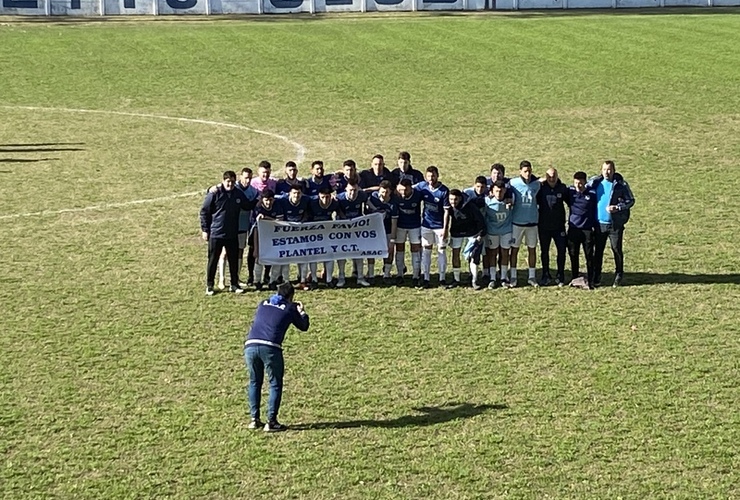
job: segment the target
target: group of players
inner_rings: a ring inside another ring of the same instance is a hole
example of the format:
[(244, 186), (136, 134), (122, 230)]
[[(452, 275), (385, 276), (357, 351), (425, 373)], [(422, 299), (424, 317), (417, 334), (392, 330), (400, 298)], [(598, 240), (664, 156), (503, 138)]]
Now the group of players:
[[(432, 254), (436, 251), (439, 286), (453, 288), (462, 285), (461, 266), (463, 258), (467, 261), (473, 289), (517, 286), (517, 264), (520, 245), (527, 244), (528, 284), (536, 287), (550, 284), (565, 285), (566, 247), (570, 255), (572, 279), (580, 277), (579, 256), (583, 247), (588, 272), (581, 279), (584, 289), (600, 285), (603, 255), (607, 240), (611, 243), (615, 261), (614, 287), (621, 284), (623, 277), (622, 235), (635, 199), (628, 184), (615, 170), (614, 161), (604, 161), (600, 174), (588, 180), (585, 172), (575, 172), (572, 186), (564, 185), (554, 168), (549, 168), (543, 177), (533, 176), (531, 163), (525, 160), (519, 164), (519, 174), (509, 180), (501, 163), (492, 164), (489, 176), (478, 176), (471, 188), (451, 190), (440, 181), (438, 167), (430, 166), (423, 173), (413, 168), (409, 152), (400, 152), (395, 170), (387, 168), (382, 155), (374, 155), (369, 169), (359, 171), (354, 160), (345, 160), (340, 171), (328, 174), (320, 160), (312, 162), (310, 175), (300, 179), (296, 162), (286, 162), (284, 178), (273, 178), (270, 162), (261, 161), (255, 176), (250, 168), (243, 168), (237, 181), (235, 172), (225, 171), (222, 184), (210, 188), (201, 210), (202, 237), (210, 243), (206, 294), (213, 294), (217, 268), (219, 273), (218, 288), (224, 289), (225, 257), (229, 262), (232, 292), (241, 293), (245, 286), (276, 288), (281, 281), (290, 279), (290, 265), (262, 267), (257, 251), (256, 220), (262, 218), (298, 222), (350, 219), (366, 214), (383, 213), (389, 256), (384, 260), (382, 279), (387, 284), (405, 284), (407, 243), (411, 256), (411, 286), (430, 288)], [(317, 263), (298, 264), (298, 288), (315, 290), (323, 280), (329, 288), (347, 286), (346, 262), (339, 260), (337, 280), (334, 281), (334, 261), (324, 262), (323, 275), (319, 275)], [(372, 286), (375, 276), (375, 259), (353, 259), (351, 272), (358, 286)], [(550, 271), (549, 254), (551, 242), (555, 244), (557, 257), (554, 281)], [(446, 282), (447, 246), (451, 247), (453, 279)], [(237, 277), (246, 251), (248, 279), (244, 284)], [(542, 277), (536, 279), (537, 242), (541, 248)], [(395, 261), (395, 278), (390, 274)]]

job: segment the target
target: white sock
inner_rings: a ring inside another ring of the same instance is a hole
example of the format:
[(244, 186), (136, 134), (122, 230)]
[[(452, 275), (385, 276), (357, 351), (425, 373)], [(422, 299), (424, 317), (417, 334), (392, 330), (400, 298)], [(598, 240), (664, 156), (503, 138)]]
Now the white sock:
[(477, 280), (478, 274), (478, 266), (475, 262), (471, 261), (470, 260), (469, 267), (471, 275), (471, 280), (474, 284)]
[(346, 260), (342, 259), (337, 261), (338, 265), (338, 276), (341, 280), (345, 278), (345, 270)]
[[(508, 266), (509, 265), (501, 265), (501, 273), (500, 273), (502, 282), (503, 281), (507, 278)], [(493, 270), (493, 276), (495, 276), (495, 270)]]
[(531, 268), (528, 269), (528, 277), (530, 280), (535, 279), (536, 275), (536, 268), (529, 267)]
[(356, 270), (358, 279), (364, 278), (363, 277), (363, 260), (361, 259), (353, 259), (353, 263), (354, 267)]
[(497, 271), (496, 267), (490, 267), (489, 270), (489, 274), (490, 276), (495, 278)]
[(429, 281), (430, 277), (431, 269), (431, 259), (432, 249), (425, 248), (422, 250), (421, 263), (422, 269), (425, 280)]
[(324, 262), (325, 268), (325, 275), (326, 273), (325, 279), (327, 283), (328, 283), (332, 282), (333, 278), (334, 266), (334, 261)]
[(269, 280), (270, 283), (276, 283), (281, 273), (281, 270), (283, 266), (273, 265), (271, 268)]
[(397, 273), (398, 276), (403, 276), (404, 274), (404, 262), (405, 256), (404, 252), (400, 251), (402, 252), (397, 251), (395, 256), (395, 260)]
[(440, 276), (440, 280), (444, 280), (446, 274), (447, 256), (445, 251), (443, 248), (442, 250), (438, 249), (438, 253), (437, 257), (439, 276)]
[(254, 271), (254, 282), (257, 283), (261, 283), (263, 279), (264, 270), (262, 265), (258, 262), (255, 262)]
[[(365, 275), (368, 278), (374, 278), (375, 274), (375, 263), (374, 259), (368, 259), (367, 262), (367, 269)], [(359, 269), (358, 271), (358, 277), (359, 275)]]
[(453, 268), (453, 272), (454, 280), (459, 282), (460, 281), (461, 273), (461, 268)]
[(318, 274), (317, 270), (318, 268), (318, 264), (316, 263), (309, 263), (308, 266), (310, 270), (311, 276), (312, 281), (317, 282), (318, 280)]
[(412, 264), (413, 278), (419, 279), (421, 268), (421, 253), (417, 251), (418, 252), (412, 252), (411, 256)]
[(517, 271), (516, 267), (511, 267), (510, 270), (511, 280), (516, 280), (517, 278)]
[[(490, 276), (489, 269), (484, 267), (482, 273), (484, 277), (486, 276)], [(494, 274), (495, 276), (495, 272), (494, 270)], [(472, 262), (471, 265), (473, 265)], [(492, 267), (491, 269), (493, 269)]]
[(289, 282), (290, 280), (290, 267), (289, 263), (284, 265), (280, 266), (280, 270), (279, 277), (280, 275), (283, 277), (283, 281), (285, 282)]
[(391, 272), (392, 264), (386, 263), (384, 263), (383, 268), (383, 277), (386, 278), (390, 278), (391, 274)]

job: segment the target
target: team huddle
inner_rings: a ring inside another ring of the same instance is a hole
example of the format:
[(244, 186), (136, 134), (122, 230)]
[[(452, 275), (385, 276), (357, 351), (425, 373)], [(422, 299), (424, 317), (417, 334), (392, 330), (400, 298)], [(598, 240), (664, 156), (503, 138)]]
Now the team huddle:
[[(251, 169), (243, 168), (238, 179), (234, 171), (225, 171), (222, 183), (209, 189), (200, 212), (201, 234), (208, 243), (206, 294), (212, 296), (219, 274), (218, 288), (225, 289), (225, 261), (229, 261), (230, 291), (241, 294), (246, 286), (277, 288), (279, 283), (290, 280), (290, 265), (262, 266), (259, 260), (257, 222), (261, 218), (298, 223), (350, 219), (378, 212), (383, 218), (389, 254), (382, 264), (382, 282), (401, 286), (407, 281), (406, 250), (410, 253), (412, 287), (431, 288), (432, 257), (436, 253), (438, 284), (450, 289), (462, 285), (462, 259), (466, 260), (472, 288), (516, 288), (519, 247), (527, 246), (528, 284), (532, 286), (565, 285), (566, 250), (570, 257), (572, 283), (591, 289), (601, 284), (603, 255), (608, 240), (615, 259), (614, 287), (623, 282), (624, 267), (622, 245), (624, 228), (635, 200), (628, 183), (617, 172), (613, 161), (604, 161), (600, 174), (589, 179), (585, 172), (575, 172), (571, 187), (562, 182), (555, 168), (549, 168), (543, 177), (534, 176), (531, 162), (521, 161), (518, 176), (508, 179), (503, 164), (493, 163), (488, 176), (478, 176), (471, 187), (451, 190), (441, 182), (438, 167), (430, 166), (423, 173), (413, 168), (409, 152), (400, 152), (395, 170), (387, 169), (382, 155), (374, 155), (370, 169), (358, 171), (354, 160), (345, 160), (341, 170), (327, 175), (322, 161), (312, 161), (310, 177), (299, 178), (296, 162), (287, 161), (283, 179), (273, 179), (270, 162), (260, 162), (255, 178)], [(297, 264), (298, 289), (316, 289), (322, 281), (330, 288), (347, 286), (347, 261), (324, 261), (321, 275), (317, 263)], [(375, 259), (352, 259), (350, 273), (358, 287), (373, 286), (375, 279)], [(238, 279), (246, 251), (248, 280), (244, 283)], [(446, 281), (448, 245), (452, 254), (452, 280)], [(556, 267), (552, 276), (549, 255), (553, 242), (556, 249)], [(536, 277), (537, 247), (539, 243), (542, 272), (539, 281)], [(582, 277), (579, 266), (581, 250), (585, 254), (586, 274)]]

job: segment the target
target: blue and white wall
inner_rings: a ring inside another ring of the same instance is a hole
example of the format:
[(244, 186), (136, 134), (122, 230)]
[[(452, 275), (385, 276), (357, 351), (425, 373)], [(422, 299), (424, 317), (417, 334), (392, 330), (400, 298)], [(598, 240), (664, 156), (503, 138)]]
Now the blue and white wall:
[(488, 6), (485, 0), (1, 0), (0, 15), (33, 15), (52, 16), (63, 15), (86, 16), (117, 15), (233, 14), (294, 13), (397, 11), (445, 10), (483, 10), (487, 8), (499, 10), (600, 8), (668, 7), (673, 6), (740, 6), (740, 0), (488, 0)]

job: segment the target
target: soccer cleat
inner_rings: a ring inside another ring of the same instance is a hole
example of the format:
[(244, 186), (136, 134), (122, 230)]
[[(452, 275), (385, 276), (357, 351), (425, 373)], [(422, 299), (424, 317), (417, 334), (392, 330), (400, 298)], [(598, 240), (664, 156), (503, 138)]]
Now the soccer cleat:
[(517, 283), (518, 283), (516, 278), (509, 280), (508, 284), (507, 288), (508, 288), (512, 289), (517, 287)]
[(219, 290), (223, 290), (225, 289), (225, 285), (224, 281), (219, 281), (217, 287)]
[(213, 288), (214, 287), (207, 287), (206, 290), (206, 296), (212, 296), (216, 293), (215, 292)]
[(564, 286), (564, 282), (565, 280), (560, 278), (556, 278), (556, 286), (561, 288)]
[[(539, 281), (538, 286), (546, 286), (550, 285), (551, 281), (551, 277), (547, 275), (544, 275)], [(529, 282), (530, 284), (535, 280), (531, 279), (530, 278)]]
[(540, 286), (538, 282), (534, 279), (532, 278), (528, 280), (528, 284), (533, 287), (536, 288), (537, 288)]
[(329, 280), (331, 281), (327, 281), (326, 284), (329, 289), (333, 289), (337, 287), (333, 280)]
[(255, 285), (256, 290), (258, 291), (262, 291), (263, 287), (263, 284), (261, 282), (257, 282)]
[(246, 283), (240, 281), (239, 284), (240, 287), (245, 288), (250, 285)]
[(472, 281), (472, 289), (476, 291), (481, 290), (482, 287), (476, 280)]
[[(460, 287), (460, 282), (456, 280), (453, 280), (453, 281), (446, 285), (445, 288), (448, 289), (453, 289), (458, 287), (459, 285)], [(441, 285), (445, 283), (443, 282), (441, 282)]]
[(248, 429), (256, 430), (264, 427), (264, 424), (258, 419), (252, 419), (248, 425)]
[(616, 288), (622, 285), (623, 278), (622, 275), (617, 274), (615, 277), (613, 284), (613, 287)]
[(395, 285), (398, 286), (402, 286), (404, 283), (404, 277), (402, 276), (397, 276), (395, 279)]
[(497, 288), (497, 284), (496, 280), (492, 280), (488, 283), (487, 287), (489, 290), (493, 290)]
[(265, 424), (263, 428), (264, 432), (279, 432), (287, 430), (287, 426), (283, 425), (276, 421), (272, 421), (274, 422), (269, 422)]
[(412, 287), (415, 288), (421, 288), (421, 286), (419, 278), (412, 278)]
[(383, 277), (383, 283), (385, 286), (389, 286), (393, 285), (393, 281), (391, 277), (389, 276), (387, 277)]
[(249, 286), (250, 286), (254, 284), (254, 279), (253, 275), (251, 275), (248, 277), (247, 284)]
[(362, 278), (358, 278), (357, 280), (357, 284), (363, 287), (370, 287), (371, 285), (366, 279)]
[(337, 288), (341, 288), (345, 287), (346, 283), (346, 281), (344, 277), (340, 277), (337, 282), (336, 285)]
[(240, 287), (236, 286), (231, 286), (230, 289), (231, 292), (236, 294), (240, 294), (244, 293), (244, 289)]
[(423, 280), (423, 285), (421, 286), (425, 289), (427, 289), (431, 288), (431, 285), (430, 280), (425, 280), (427, 279)]

